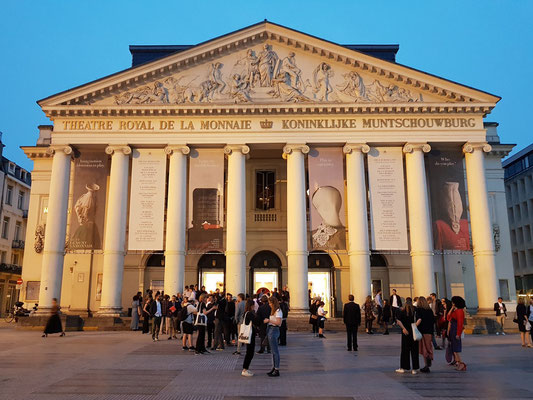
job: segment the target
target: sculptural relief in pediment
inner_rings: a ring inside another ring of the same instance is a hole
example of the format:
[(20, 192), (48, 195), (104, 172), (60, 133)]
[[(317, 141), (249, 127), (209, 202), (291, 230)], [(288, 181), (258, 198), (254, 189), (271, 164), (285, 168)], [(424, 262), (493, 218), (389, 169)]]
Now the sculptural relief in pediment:
[(393, 81), (379, 78), (349, 66), (333, 61), (326, 61), (318, 55), (295, 51), (281, 45), (275, 46), (266, 42), (253, 48), (221, 57), (216, 61), (199, 65), (133, 88), (108, 98), (96, 99), (90, 103), (105, 105), (189, 104), (278, 103), (386, 103), (431, 102), (444, 101), (436, 96), (422, 95), (409, 86), (402, 86)]

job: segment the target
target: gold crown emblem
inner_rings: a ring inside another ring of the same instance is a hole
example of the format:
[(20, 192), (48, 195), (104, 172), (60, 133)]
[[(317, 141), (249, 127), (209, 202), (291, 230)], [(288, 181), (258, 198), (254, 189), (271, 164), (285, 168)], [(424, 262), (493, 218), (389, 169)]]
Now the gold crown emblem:
[(269, 129), (272, 128), (273, 124), (273, 121), (270, 121), (266, 119), (264, 121), (260, 121), (260, 124), (261, 128), (265, 129)]

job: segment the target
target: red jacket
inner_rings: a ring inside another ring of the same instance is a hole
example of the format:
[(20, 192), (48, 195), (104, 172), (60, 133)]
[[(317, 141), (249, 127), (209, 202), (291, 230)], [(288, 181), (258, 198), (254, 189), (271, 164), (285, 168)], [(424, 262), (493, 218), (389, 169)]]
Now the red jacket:
[(460, 336), (461, 335), (463, 331), (464, 321), (465, 316), (464, 315), (464, 310), (462, 309), (455, 309), (452, 313), (448, 313), (447, 317), (448, 321), (452, 321), (452, 319), (455, 319), (457, 323), (457, 329), (456, 336)]

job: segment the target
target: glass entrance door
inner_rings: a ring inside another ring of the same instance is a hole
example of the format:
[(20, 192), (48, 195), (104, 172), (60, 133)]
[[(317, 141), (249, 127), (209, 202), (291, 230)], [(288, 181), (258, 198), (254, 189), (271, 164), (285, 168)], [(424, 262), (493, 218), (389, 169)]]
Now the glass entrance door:
[(278, 271), (254, 271), (254, 293), (257, 293), (258, 290), (262, 288), (267, 288), (271, 293), (274, 288), (278, 288)]
[(217, 288), (222, 292), (224, 291), (224, 271), (202, 271), (202, 286), (205, 286), (205, 290), (209, 293), (215, 292)]
[(328, 312), (328, 316), (332, 316), (331, 309), (331, 293), (330, 276), (330, 272), (308, 272), (308, 287), (311, 291), (311, 298), (320, 297), (325, 304), (324, 309)]

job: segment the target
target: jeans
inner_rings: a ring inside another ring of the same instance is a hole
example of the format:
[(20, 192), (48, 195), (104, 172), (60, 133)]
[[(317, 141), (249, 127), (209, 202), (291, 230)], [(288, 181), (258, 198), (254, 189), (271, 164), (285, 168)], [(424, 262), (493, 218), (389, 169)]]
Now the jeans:
[(268, 339), (272, 353), (273, 367), (275, 369), (279, 369), (280, 363), (280, 357), (278, 343), (280, 332), (279, 327), (270, 325), (268, 326), (267, 335)]
[(154, 316), (153, 319), (152, 334), (152, 338), (158, 338), (159, 334), (159, 331), (161, 324), (162, 317)]

